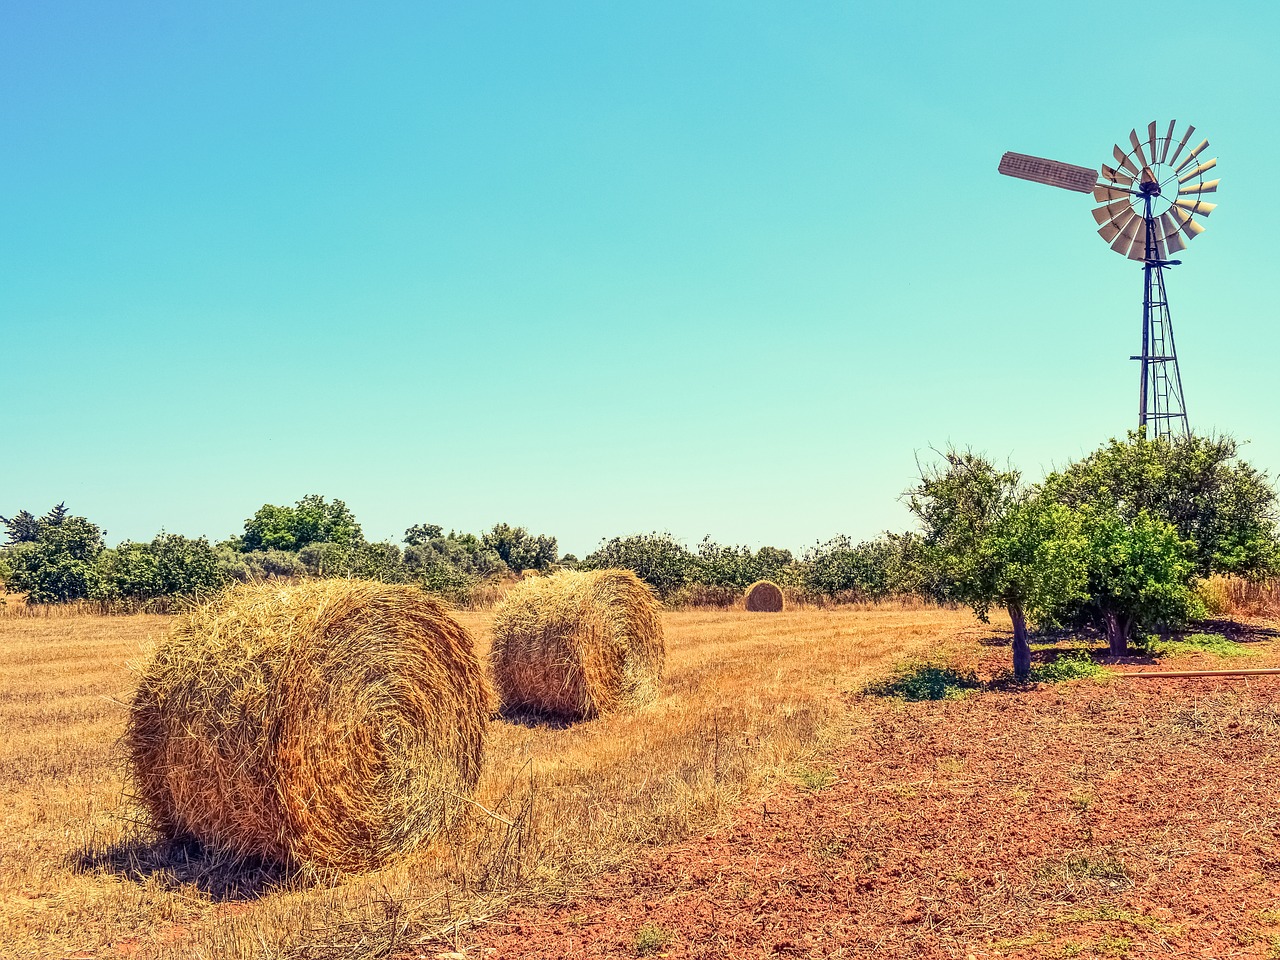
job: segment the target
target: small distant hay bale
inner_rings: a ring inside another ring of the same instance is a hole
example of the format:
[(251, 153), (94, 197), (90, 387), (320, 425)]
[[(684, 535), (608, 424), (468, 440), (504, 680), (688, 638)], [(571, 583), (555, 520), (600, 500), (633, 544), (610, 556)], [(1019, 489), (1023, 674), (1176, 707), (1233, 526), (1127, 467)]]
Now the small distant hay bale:
[(770, 581), (762, 580), (754, 583), (747, 589), (745, 597), (745, 607), (747, 611), (756, 612), (781, 612), (785, 603), (782, 592), (778, 585)]
[(413, 587), (349, 580), (322, 580), (284, 586), (270, 583), (241, 585), (181, 618), (144, 670), (130, 712), (125, 738), (137, 793), (159, 830), (170, 838), (193, 838), (218, 850), (288, 866), (347, 871), (374, 867), (447, 828), (479, 777), (490, 692), (470, 635), (435, 601)]
[(665, 657), (660, 604), (647, 584), (629, 570), (567, 571), (521, 582), (511, 589), (495, 611), (490, 662), (493, 678), (503, 709), (578, 719), (592, 718), (621, 706), (644, 703), (656, 695)]

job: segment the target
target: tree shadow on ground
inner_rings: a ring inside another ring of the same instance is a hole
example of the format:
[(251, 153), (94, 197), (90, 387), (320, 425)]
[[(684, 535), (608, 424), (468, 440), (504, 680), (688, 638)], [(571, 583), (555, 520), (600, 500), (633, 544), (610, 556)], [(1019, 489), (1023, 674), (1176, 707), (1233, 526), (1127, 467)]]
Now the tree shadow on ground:
[(1198, 621), (1190, 625), (1184, 633), (1195, 632), (1217, 633), (1235, 642), (1248, 643), (1280, 638), (1280, 629), (1273, 624), (1235, 620), (1224, 618), (1216, 618)]
[(69, 858), (71, 867), (78, 873), (106, 873), (134, 883), (158, 882), (167, 889), (196, 888), (216, 902), (252, 901), (280, 888), (293, 885), (301, 876), (300, 871), (252, 858), (240, 857), (207, 848), (193, 840), (146, 840), (135, 837), (104, 846), (89, 842)]

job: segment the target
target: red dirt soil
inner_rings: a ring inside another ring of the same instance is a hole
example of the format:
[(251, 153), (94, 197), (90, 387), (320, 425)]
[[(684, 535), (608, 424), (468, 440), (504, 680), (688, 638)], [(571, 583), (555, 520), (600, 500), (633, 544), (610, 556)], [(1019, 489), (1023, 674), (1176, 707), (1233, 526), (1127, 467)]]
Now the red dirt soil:
[[(912, 704), (851, 696), (852, 739), (808, 778), (812, 789), (789, 787), (741, 812), (735, 826), (721, 833), (657, 852), (631, 871), (599, 879), (588, 896), (544, 910), (520, 908), (475, 936), (488, 957), (863, 957), (1280, 956), (1280, 845), (1276, 781), (1280, 752), (1280, 676), (1240, 679), (1080, 681), (1031, 689), (983, 692), (961, 700)], [(1203, 666), (1274, 666), (1270, 657)]]

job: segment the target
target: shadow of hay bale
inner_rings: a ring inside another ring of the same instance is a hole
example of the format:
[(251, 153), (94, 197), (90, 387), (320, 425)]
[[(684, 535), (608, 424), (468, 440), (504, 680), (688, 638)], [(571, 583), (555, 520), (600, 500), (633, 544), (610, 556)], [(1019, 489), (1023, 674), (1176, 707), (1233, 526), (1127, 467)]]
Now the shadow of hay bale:
[(193, 840), (147, 840), (135, 837), (103, 846), (91, 841), (69, 857), (69, 867), (79, 874), (111, 874), (122, 880), (139, 884), (159, 882), (165, 889), (195, 888), (216, 902), (253, 901), (279, 888), (316, 881), (318, 876), (249, 857), (238, 857), (204, 846)]
[(584, 721), (579, 718), (525, 708), (512, 707), (500, 710), (494, 715), (496, 719), (517, 726), (534, 729), (566, 730)]

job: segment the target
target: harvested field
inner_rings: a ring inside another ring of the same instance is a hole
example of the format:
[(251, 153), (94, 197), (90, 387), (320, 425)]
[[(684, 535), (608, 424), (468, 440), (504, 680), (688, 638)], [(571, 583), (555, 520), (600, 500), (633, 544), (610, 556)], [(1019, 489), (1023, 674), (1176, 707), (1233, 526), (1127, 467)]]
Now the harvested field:
[[(1277, 956), (1280, 944), (1280, 677), (1197, 680), (1110, 679), (988, 690), (955, 700), (916, 703), (852, 696), (850, 740), (817, 765), (798, 769), (795, 784), (741, 808), (732, 829), (693, 840), (604, 880), (592, 896), (573, 900), (554, 911), (523, 909), (508, 916), (503, 931), (479, 940), (502, 957), (633, 957), (651, 952), (670, 957), (922, 957)], [(1248, 645), (1249, 667), (1278, 665), (1280, 654), (1273, 641)], [(1008, 651), (976, 656), (971, 649), (964, 665), (1001, 669)], [(1189, 669), (1232, 665), (1192, 652), (1175, 664)], [(1151, 669), (1135, 656), (1115, 672)]]
[[(668, 673), (654, 705), (574, 725), (495, 724), (473, 815), (455, 835), (383, 869), (332, 887), (315, 887), (278, 872), (234, 870), (197, 850), (168, 848), (125, 819), (137, 812), (121, 796), (121, 765), (114, 751), (132, 681), (122, 663), (168, 629), (164, 617), (0, 618), (0, 720), (12, 734), (0, 746), (0, 956), (55, 958), (430, 958), (447, 949), (478, 957), (792, 956), (1009, 957), (1275, 956), (1280, 953), (1280, 678), (1139, 681), (1113, 678), (985, 689), (949, 701), (909, 703), (857, 693), (900, 661), (920, 656), (989, 678), (1008, 666), (1007, 632), (977, 625), (964, 611), (882, 609), (855, 611), (666, 614)], [(1280, 666), (1276, 636), (1245, 632), (1243, 644), (1192, 636), (1156, 650), (1162, 668)], [(490, 614), (463, 614), (461, 618), (486, 649)], [(1136, 656), (1110, 670), (1150, 669), (1156, 657)], [(1051, 644), (1034, 650), (1042, 663), (1056, 654)]]
[[(272, 868), (234, 869), (194, 848), (161, 845), (150, 831), (130, 821), (142, 813), (123, 796), (124, 759), (118, 747), (136, 677), (125, 667), (169, 631), (164, 617), (0, 617), (0, 723), (7, 732), (0, 751), (0, 957), (355, 958), (432, 951), (451, 943), (454, 920), (497, 916), (517, 896), (547, 904), (576, 894), (602, 872), (626, 868), (652, 850), (724, 828), (741, 804), (842, 738), (843, 694), (886, 672), (896, 660), (985, 634), (963, 611), (883, 608), (877, 610), (788, 612), (764, 620), (744, 613), (668, 613), (664, 617), (668, 656), (660, 695), (648, 706), (569, 726), (497, 722), (490, 730), (486, 764), (470, 815), (452, 836), (385, 868), (333, 887), (314, 887)], [(458, 616), (487, 651), (492, 614), (464, 613)]]

